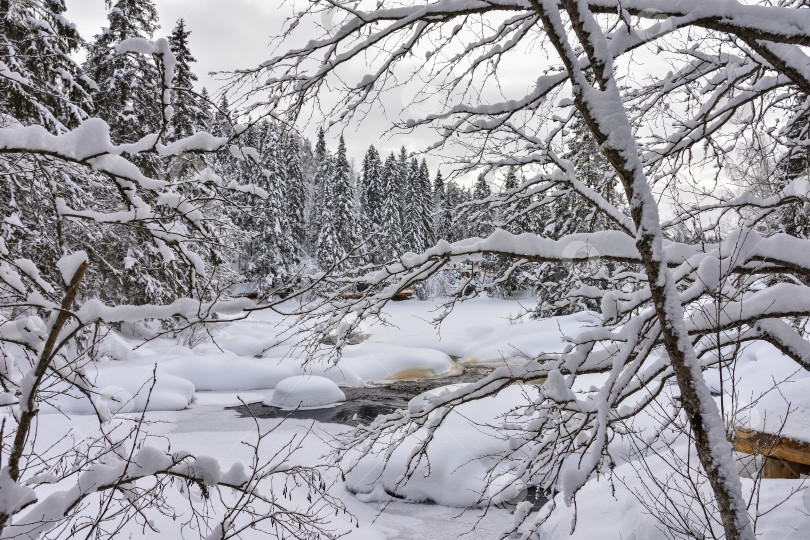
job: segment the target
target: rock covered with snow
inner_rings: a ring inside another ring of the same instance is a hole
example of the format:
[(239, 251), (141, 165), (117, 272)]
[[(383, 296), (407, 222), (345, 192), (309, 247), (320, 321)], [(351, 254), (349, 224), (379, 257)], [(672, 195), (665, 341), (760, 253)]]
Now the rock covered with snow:
[(325, 377), (310, 375), (287, 377), (278, 384), (269, 400), (265, 401), (266, 405), (277, 407), (284, 410), (325, 408), (334, 406), (345, 401), (345, 395), (333, 381)]

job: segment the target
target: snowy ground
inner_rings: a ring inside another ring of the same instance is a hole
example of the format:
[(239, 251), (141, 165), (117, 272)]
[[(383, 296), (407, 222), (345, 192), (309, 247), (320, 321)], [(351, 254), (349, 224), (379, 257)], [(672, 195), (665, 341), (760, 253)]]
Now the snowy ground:
[[(136, 340), (110, 335), (102, 348), (108, 360), (98, 365), (98, 385), (102, 389), (101, 404), (114, 415), (143, 410), (152, 372), (158, 372), (147, 415), (153, 433), (163, 436), (173, 448), (214, 456), (226, 466), (250, 457), (244, 442), (256, 439), (253, 421), (225, 408), (243, 402), (273, 401), (273, 387), (286, 378), (307, 373), (326, 377), (342, 386), (361, 386), (375, 381), (433, 376), (457, 372), (460, 364), (495, 364), (516, 361), (540, 351), (558, 350), (562, 345), (562, 337), (595, 320), (587, 313), (540, 322), (517, 317), (522, 311), (519, 302), (482, 298), (459, 305), (437, 334), (430, 324), (432, 303), (413, 300), (389, 305), (388, 311), (395, 326), (367, 326), (368, 340), (350, 347), (336, 370), (324, 364), (302, 369), (298, 360), (290, 357), (288, 345), (271, 348), (284, 324), (278, 316), (268, 313), (215, 329), (217, 345), (204, 344), (191, 349), (166, 340), (135, 348)], [(412, 502), (392, 501), (384, 489), (394, 489), (399, 455), (392, 456), (393, 467), (381, 475), (378, 461), (368, 459), (341, 483), (333, 469), (333, 491), (361, 521), (348, 538), (388, 539), (453, 538), (471, 531), (468, 538), (492, 538), (513, 519), (505, 509), (463, 509), (480, 499), (486, 470), (496, 465), (483, 457), (507, 444), (469, 421), (496, 422), (499, 414), (533, 394), (532, 386), (514, 387), (485, 402), (470, 404), (450, 421), (432, 451), (433, 473), (429, 476), (418, 475), (397, 493)], [(765, 396), (751, 412), (753, 427), (775, 421), (781, 409), (792, 409), (790, 427), (801, 437), (810, 438), (810, 427), (803, 413), (810, 405), (810, 373), (799, 372), (775, 350), (765, 346), (747, 348), (739, 363), (737, 392), (753, 398), (784, 378), (781, 394)], [(579, 497), (576, 538), (660, 538), (657, 525), (631, 495), (635, 475), (631, 464), (619, 464), (617, 475), (627, 477), (627, 485), (608, 485), (604, 479), (590, 482)], [(347, 426), (287, 419), (267, 444), (281, 446), (294, 436), (308, 434), (304, 448), (293, 457), (296, 462), (308, 465), (325, 462), (330, 440)], [(763, 538), (807, 538), (799, 534), (810, 529), (810, 490), (797, 493), (760, 520), (757, 527)], [(82, 400), (62, 399), (58, 408), (71, 413), (71, 426), (76, 433), (93, 429), (93, 418), (81, 414), (90, 410)], [(561, 503), (559, 511), (544, 528), (544, 538), (568, 538), (573, 513)], [(762, 505), (781, 500), (802, 485), (799, 481), (767, 481)], [(64, 432), (65, 420), (61, 414), (41, 415), (39, 432), (56, 436)], [(177, 537), (173, 523), (160, 524), (164, 539)], [(262, 430), (277, 426), (278, 419), (259, 419)], [(321, 382), (316, 390), (334, 398), (332, 387)], [(343, 516), (337, 517), (336, 529), (353, 527)], [(707, 374), (711, 386), (719, 387), (719, 376)], [(427, 499), (440, 504), (419, 504)]]

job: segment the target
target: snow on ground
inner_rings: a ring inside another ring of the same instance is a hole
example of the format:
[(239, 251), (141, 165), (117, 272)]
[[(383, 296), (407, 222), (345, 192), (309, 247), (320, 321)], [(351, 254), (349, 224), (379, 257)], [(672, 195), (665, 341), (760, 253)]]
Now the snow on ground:
[[(462, 363), (496, 364), (522, 359), (538, 352), (560, 349), (563, 336), (594, 320), (593, 315), (581, 314), (556, 319), (542, 332), (537, 332), (537, 323), (520, 317), (523, 308), (515, 301), (481, 298), (460, 304), (437, 333), (430, 321), (437, 304), (417, 301), (393, 303), (388, 308), (394, 327), (375, 323), (368, 326), (368, 339), (347, 349), (337, 366), (326, 360), (302, 366), (291, 341), (280, 343), (279, 334), (289, 325), (273, 312), (259, 312), (247, 320), (227, 324), (212, 330), (217, 343), (205, 343), (193, 348), (178, 344), (175, 340), (161, 339), (148, 342), (115, 334), (106, 336), (100, 348), (105, 361), (100, 362), (88, 373), (102, 392), (120, 393), (121, 389), (135, 397), (130, 406), (137, 413), (145, 405), (153, 370), (157, 368), (157, 384), (153, 387), (148, 410), (176, 410), (186, 408), (196, 391), (238, 391), (272, 389), (282, 380), (297, 375), (310, 374), (329, 378), (340, 386), (362, 386), (373, 382), (434, 377), (457, 372), (459, 368), (451, 357)], [(56, 404), (66, 412), (91, 413), (91, 406), (78, 400), (60, 401)]]
[[(305, 375), (326, 385), (334, 396), (335, 385), (362, 386), (373, 382), (438, 376), (459, 371), (459, 365), (513, 363), (542, 351), (560, 350), (564, 336), (596, 321), (594, 314), (584, 313), (538, 322), (521, 316), (522, 306), (516, 301), (482, 298), (459, 304), (437, 333), (430, 323), (436, 303), (415, 301), (390, 304), (387, 309), (394, 326), (368, 324), (366, 341), (349, 347), (336, 367), (327, 362), (305, 366), (277, 336), (288, 325), (277, 314), (260, 312), (248, 319), (213, 328), (217, 345), (206, 343), (191, 349), (169, 340), (156, 340), (137, 347), (142, 342), (113, 333), (105, 339), (100, 351), (105, 359), (88, 371), (100, 391), (94, 406), (112, 416), (144, 410), (149, 392), (150, 432), (165, 438), (174, 449), (185, 449), (217, 457), (225, 467), (249, 458), (249, 448), (243, 443), (256, 440), (254, 421), (224, 407), (245, 403), (290, 401), (271, 390), (287, 378)], [(500, 413), (527, 401), (535, 390), (530, 386), (511, 386), (493, 398), (465, 405), (450, 417), (429, 451), (431, 474), (423, 463), (405, 486), (397, 483), (405, 462), (404, 448), (394, 452), (384, 473), (378, 456), (368, 455), (341, 483), (332, 469), (333, 491), (361, 521), (357, 530), (341, 516), (335, 527), (351, 529), (353, 539), (453, 538), (475, 529), (468, 538), (493, 538), (513, 521), (507, 509), (462, 508), (482, 502), (487, 473), (499, 474), (499, 465), (491, 456), (509, 444), (489, 425), (498, 423)], [(810, 376), (767, 344), (744, 349), (732, 381), (724, 372), (723, 393), (756, 403), (747, 411), (752, 427), (770, 426), (790, 411), (788, 427), (795, 438), (810, 438)], [(626, 479), (626, 485), (603, 478), (589, 482), (578, 496), (576, 533), (569, 535), (573, 510), (558, 500), (558, 510), (542, 530), (543, 538), (661, 538), (656, 522), (643, 509), (629, 491), (638, 485), (627, 457), (629, 449), (616, 441), (617, 474)], [(791, 496), (783, 505), (775, 505), (796, 490), (797, 482), (771, 480), (763, 483), (762, 500), (775, 507), (756, 524), (763, 538), (799, 538), (796, 532), (810, 529), (810, 489)], [(331, 438), (347, 427), (288, 418), (274, 433), (268, 452), (312, 430), (294, 460), (302, 464), (326, 463)], [(75, 413), (92, 413), (93, 406), (78, 399), (59, 398), (53, 405), (72, 416), (70, 426), (77, 434), (94, 429), (95, 418)], [(65, 433), (64, 416), (44, 413), (39, 419), (42, 437), (59, 437)], [(312, 386), (293, 398), (301, 402), (317, 398), (326, 388)], [(709, 372), (706, 379), (715, 390), (721, 389), (719, 372)], [(174, 525), (165, 522), (161, 538), (177, 538)], [(279, 419), (258, 419), (261, 429), (277, 426)], [(634, 427), (640, 429), (653, 420), (639, 416)], [(391, 499), (390, 492), (405, 497), (406, 501)], [(779, 382), (779, 392), (765, 392)], [(152, 385), (151, 376), (156, 371), (158, 380)], [(55, 412), (52, 406), (42, 412)]]
[(311, 375), (299, 375), (284, 379), (276, 386), (272, 395), (265, 403), (283, 410), (302, 410), (332, 407), (346, 400), (346, 396), (334, 382), (328, 378)]
[[(576, 508), (565, 505), (560, 495), (556, 498), (557, 510), (541, 529), (540, 540), (590, 540), (596, 538), (632, 540), (642, 540), (666, 538), (661, 529), (661, 525), (649, 511), (640, 504), (633, 492), (645, 493), (639, 477), (629, 463), (615, 469), (616, 479), (611, 480), (604, 478), (590, 481), (578, 495)], [(799, 481), (771, 479), (764, 481), (757, 503), (758, 511), (764, 515), (756, 523), (757, 538), (780, 540), (807, 540), (810, 527), (810, 492), (795, 492), (801, 485)], [(751, 479), (742, 479), (744, 496), (749, 499), (754, 483)], [(668, 470), (666, 464), (656, 464), (654, 457), (651, 462), (652, 470)], [(707, 486), (703, 486), (702, 492), (708, 499), (709, 491)], [(676, 488), (674, 480), (668, 486), (673, 494)], [(578, 527), (571, 533), (571, 525), (575, 518)], [(722, 534), (722, 528), (716, 525), (714, 534)], [(695, 506), (693, 510), (700, 514), (703, 510)], [(680, 483), (679, 488), (689, 488)]]
[[(391, 499), (391, 494), (416, 502), (430, 501), (447, 506), (464, 507), (476, 505), (486, 505), (488, 501), (481, 496), (486, 492), (487, 476), (497, 477), (504, 473), (500, 468), (508, 465), (499, 462), (498, 455), (508, 450), (509, 443), (499, 426), (502, 415), (519, 403), (528, 404), (531, 397), (538, 395), (535, 387), (514, 385), (505, 389), (496, 396), (465, 404), (449, 415), (429, 448), (426, 460), (419, 464), (409, 482), (402, 484), (397, 481), (405, 473), (412, 446), (424, 439), (424, 430), (420, 429), (409, 436), (407, 441), (387, 457), (384, 446), (378, 445), (362, 459), (356, 451), (347, 455), (343, 467), (351, 470), (346, 476), (346, 487), (364, 501), (385, 501)], [(382, 467), (387, 460), (387, 467)]]

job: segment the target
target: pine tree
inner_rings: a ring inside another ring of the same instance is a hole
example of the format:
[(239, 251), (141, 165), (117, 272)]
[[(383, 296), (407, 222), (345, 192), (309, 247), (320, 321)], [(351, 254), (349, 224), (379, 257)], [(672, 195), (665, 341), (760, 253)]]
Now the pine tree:
[(400, 210), (400, 196), (399, 192), (400, 182), (400, 166), (395, 156), (392, 152), (386, 160), (382, 170), (383, 192), (381, 219), (381, 228), (388, 234), (381, 244), (381, 255), (384, 260), (390, 260), (402, 254), (402, 242), (401, 238), (403, 226)]
[(447, 189), (441, 171), (438, 171), (434, 182), (433, 191), (434, 213), (434, 225), (435, 235), (437, 240), (449, 240), (453, 222), (452, 211), (448, 203), (448, 196)]
[(343, 260), (352, 255), (352, 250), (358, 245), (357, 222), (358, 216), (344, 139), (341, 135), (337, 154), (332, 162), (331, 171), (324, 189), (323, 210), (321, 217), (322, 225), (317, 246), (318, 259), (323, 269), (337, 264), (339, 268), (347, 268), (351, 265), (351, 261)]
[[(586, 309), (599, 310), (599, 305), (595, 300), (577, 297), (574, 293), (582, 284), (594, 284), (599, 280), (604, 281), (610, 273), (610, 268), (607, 264), (597, 268), (585, 267), (581, 265), (545, 264), (540, 265), (537, 277), (538, 286), (536, 290), (538, 301), (536, 314), (541, 317), (562, 315)], [(577, 116), (573, 121), (566, 144), (568, 150), (562, 156), (573, 163), (577, 180), (600, 193), (611, 203), (620, 207), (618, 194), (613, 181), (613, 169), (603, 156), (581, 117)], [(556, 239), (569, 234), (607, 229), (611, 227), (609, 220), (594, 207), (584, 204), (576, 194), (564, 193), (558, 195), (552, 214), (549, 206), (544, 207), (545, 212), (538, 215), (538, 232), (549, 238)], [(557, 298), (556, 302), (548, 302), (549, 298)]]
[(188, 39), (191, 32), (186, 30), (184, 21), (181, 17), (178, 21), (169, 38), (169, 44), (176, 61), (174, 72), (172, 99), (173, 114), (166, 137), (169, 140), (175, 140), (187, 137), (205, 129), (207, 116), (206, 111), (206, 106), (193, 94), (194, 84), (198, 79), (191, 69), (191, 64), (197, 61), (189, 51)]
[(72, 57), (79, 50), (83, 43), (75, 27), (63, 15), (66, 10), (64, 0), (0, 0), (0, 99), (0, 110), (24, 125), (41, 125), (52, 132), (60, 133), (74, 127), (87, 118), (92, 105), (89, 90), (92, 84)]
[[(157, 12), (152, 0), (107, 0), (109, 26), (93, 39), (84, 68), (98, 86), (93, 95), (97, 115), (109, 123), (112, 139), (124, 142), (136, 142), (148, 133), (157, 132), (160, 124), (161, 112), (159, 94), (161, 80), (156, 63), (145, 55), (118, 54), (115, 47), (124, 40), (132, 37), (151, 38), (157, 27)], [(150, 173), (154, 173), (153, 166), (146, 170)]]

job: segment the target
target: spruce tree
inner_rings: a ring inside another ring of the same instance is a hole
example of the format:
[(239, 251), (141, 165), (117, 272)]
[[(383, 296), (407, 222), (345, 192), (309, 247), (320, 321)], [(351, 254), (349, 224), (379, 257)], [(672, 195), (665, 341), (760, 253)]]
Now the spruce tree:
[[(472, 236), (485, 237), (492, 233), (494, 229), (492, 224), (493, 218), (493, 214), (489, 209), (487, 205), (482, 205), (472, 216), (473, 223), (471, 227)], [(479, 174), (473, 187), (472, 200), (477, 201), (484, 200), (492, 195), (491, 189), (486, 179), (486, 173)]]
[(363, 163), (362, 178), (360, 189), (360, 204), (364, 219), (367, 221), (370, 231), (376, 230), (380, 227), (381, 221), (381, 217), (380, 213), (382, 204), (383, 193), (382, 176), (382, 163), (379, 153), (372, 144), (367, 151), (364, 157)]
[(305, 184), (301, 160), (301, 148), (299, 139), (293, 133), (287, 133), (282, 140), (282, 152), (283, 180), (282, 193), (287, 195), (284, 198), (284, 217), (291, 240), (300, 253), (306, 241), (305, 204), (306, 200)]
[[(118, 54), (115, 47), (126, 39), (136, 37), (151, 39), (157, 27), (157, 12), (152, 0), (107, 0), (109, 27), (93, 38), (84, 68), (97, 85), (93, 95), (97, 115), (109, 123), (112, 139), (124, 142), (136, 142), (148, 133), (157, 132), (161, 122), (160, 89), (161, 78), (154, 60), (145, 55)], [(155, 174), (155, 167), (153, 163), (146, 172)]]
[(447, 184), (447, 192), (446, 201), (448, 212), (451, 217), (447, 241), (453, 242), (467, 238), (473, 235), (472, 229), (466, 216), (462, 214), (459, 207), (472, 199), (469, 191), (460, 186), (455, 182), (452, 181)]
[(452, 214), (452, 210), (448, 203), (448, 195), (446, 186), (441, 171), (438, 171), (434, 182), (433, 191), (434, 213), (434, 224), (435, 236), (437, 240), (449, 240), (453, 221)]
[(380, 252), (380, 233), (383, 228), (383, 217), (382, 213), (384, 196), (383, 165), (379, 153), (372, 144), (367, 151), (364, 157), (360, 187), (360, 228), (363, 238), (371, 238), (369, 249), (371, 256), (369, 261), (378, 263), (383, 262)]
[[(776, 167), (776, 189), (781, 190), (794, 180), (805, 178), (810, 182), (810, 152), (808, 144), (810, 140), (810, 113), (804, 112), (797, 116), (791, 123), (786, 134), (788, 149)], [(804, 201), (784, 206), (777, 214), (776, 225), (779, 231), (796, 237), (805, 238), (810, 237), (810, 204)]]
[(177, 22), (169, 38), (169, 44), (176, 61), (174, 72), (172, 99), (173, 114), (166, 137), (169, 141), (183, 138), (205, 129), (206, 125), (206, 105), (202, 104), (193, 92), (195, 83), (198, 79), (191, 68), (191, 64), (196, 62), (189, 49), (188, 39), (191, 32), (186, 29), (184, 21), (181, 17)]
[(422, 244), (421, 231), (420, 227), (421, 223), (418, 215), (420, 198), (419, 189), (419, 164), (416, 158), (412, 158), (405, 171), (404, 182), (403, 206), (404, 210), (403, 223), (404, 232), (403, 247), (404, 251), (420, 251), (419, 246)]
[(60, 133), (74, 127), (88, 117), (88, 111), (93, 108), (89, 90), (92, 84), (72, 57), (79, 50), (83, 43), (74, 25), (64, 17), (65, 8), (64, 0), (0, 0), (0, 64), (4, 73), (0, 78), (0, 110), (24, 125), (41, 125), (53, 133)]
[(216, 105), (215, 110), (210, 121), (210, 131), (214, 136), (221, 137), (231, 137), (233, 134), (233, 125), (234, 123), (231, 114), (230, 105), (226, 94), (223, 94), (218, 105)]
[[(539, 284), (536, 290), (538, 299), (536, 314), (541, 317), (562, 315), (586, 309), (599, 310), (599, 305), (595, 300), (577, 297), (573, 292), (583, 285), (593, 285), (598, 280), (604, 280), (610, 273), (609, 264), (595, 269), (581, 265), (544, 263), (540, 265), (536, 279)], [(618, 202), (620, 197), (614, 186), (612, 167), (601, 154), (598, 146), (581, 117), (577, 116), (573, 121), (566, 144), (567, 150), (562, 156), (572, 162), (577, 179), (590, 188), (600, 193), (613, 204), (622, 207)], [(573, 193), (558, 193), (555, 206), (543, 206), (544, 211), (538, 215), (538, 233), (555, 240), (569, 234), (609, 229), (611, 225), (608, 219), (592, 206), (583, 203), (582, 198)], [(558, 299), (551, 303), (550, 298)]]
[[(408, 160), (408, 156), (406, 148), (401, 146), (397, 162), (396, 175), (396, 182), (394, 186), (396, 190), (397, 204), (400, 217), (400, 222), (403, 227), (407, 227), (408, 211), (407, 206), (409, 191), (409, 174), (410, 168)], [(407, 231), (402, 231), (399, 248), (407, 251), (408, 238), (407, 237)]]
[[(502, 211), (501, 219), (505, 224), (505, 228), (510, 232), (514, 234), (519, 234), (533, 231), (531, 215), (525, 211), (532, 202), (524, 198), (521, 198), (505, 207)], [(515, 166), (510, 166), (504, 179), (503, 189), (505, 193), (518, 189), (519, 182)]]
[(416, 221), (415, 224), (418, 228), (419, 233), (416, 248), (417, 253), (423, 251), (434, 245), (436, 240), (433, 222), (432, 199), (432, 195), (430, 179), (430, 175), (426, 161), (423, 159), (420, 164), (417, 176), (416, 187), (416, 199), (414, 203)]
[(381, 229), (388, 234), (383, 240), (381, 247), (381, 255), (384, 260), (390, 260), (402, 254), (402, 239), (403, 225), (400, 210), (400, 165), (395, 156), (392, 152), (386, 160), (382, 170), (383, 192), (381, 219)]
[(323, 210), (321, 217), (322, 224), (317, 246), (318, 259), (323, 269), (336, 264), (340, 269), (345, 269), (351, 266), (351, 261), (345, 259), (350, 256), (359, 242), (357, 231), (357, 211), (356, 204), (344, 139), (341, 135), (337, 154), (331, 162), (330, 173), (326, 180), (323, 201)]
[[(189, 51), (188, 38), (191, 32), (186, 30), (184, 20), (179, 19), (169, 38), (170, 48), (176, 59), (171, 98), (173, 113), (164, 137), (168, 141), (173, 141), (187, 137), (207, 129), (207, 103), (198, 98), (194, 92), (194, 84), (197, 80), (197, 76), (192, 72), (190, 64), (196, 61)], [(192, 175), (202, 171), (207, 167), (206, 159), (199, 154), (182, 154), (171, 159), (167, 166), (169, 177), (186, 179)]]
[(212, 104), (212, 99), (206, 87), (203, 87), (200, 93), (199, 105), (202, 113), (203, 121), (203, 130), (210, 133), (213, 125), (213, 116), (211, 104)]
[(318, 247), (323, 225), (322, 220), (328, 181), (332, 173), (332, 161), (327, 148), (324, 131), (321, 126), (318, 131), (313, 160), (314, 171), (309, 196), (310, 200), (308, 205), (309, 213), (307, 220), (309, 233), (309, 244), (316, 253), (316, 257), (320, 260)]
[[(535, 281), (533, 273), (538, 269), (536, 265), (525, 265), (516, 271), (511, 271), (507, 278), (507, 273), (510, 269), (510, 265), (514, 262), (508, 257), (498, 256), (495, 262), (497, 273), (496, 278), (500, 281), (496, 289), (502, 294), (508, 296), (519, 290), (533, 288)], [(521, 199), (508, 205), (501, 210), (500, 222), (504, 223), (503, 227), (511, 233), (515, 235), (534, 231), (530, 225), (531, 220), (525, 212), (530, 204), (529, 200)], [(510, 196), (512, 192), (518, 188), (519, 184), (516, 168), (512, 166), (507, 171), (503, 184), (504, 196)]]
[(300, 261), (298, 244), (294, 242), (288, 214), (288, 201), (286, 189), (288, 165), (285, 161), (287, 148), (282, 135), (274, 125), (267, 121), (262, 121), (254, 131), (254, 138), (250, 141), (261, 157), (261, 162), (253, 180), (268, 193), (266, 199), (255, 198), (250, 224), (242, 229), (250, 238), (246, 250), (247, 257), (245, 275), (254, 284), (259, 292), (264, 294), (285, 284), (296, 269)]

